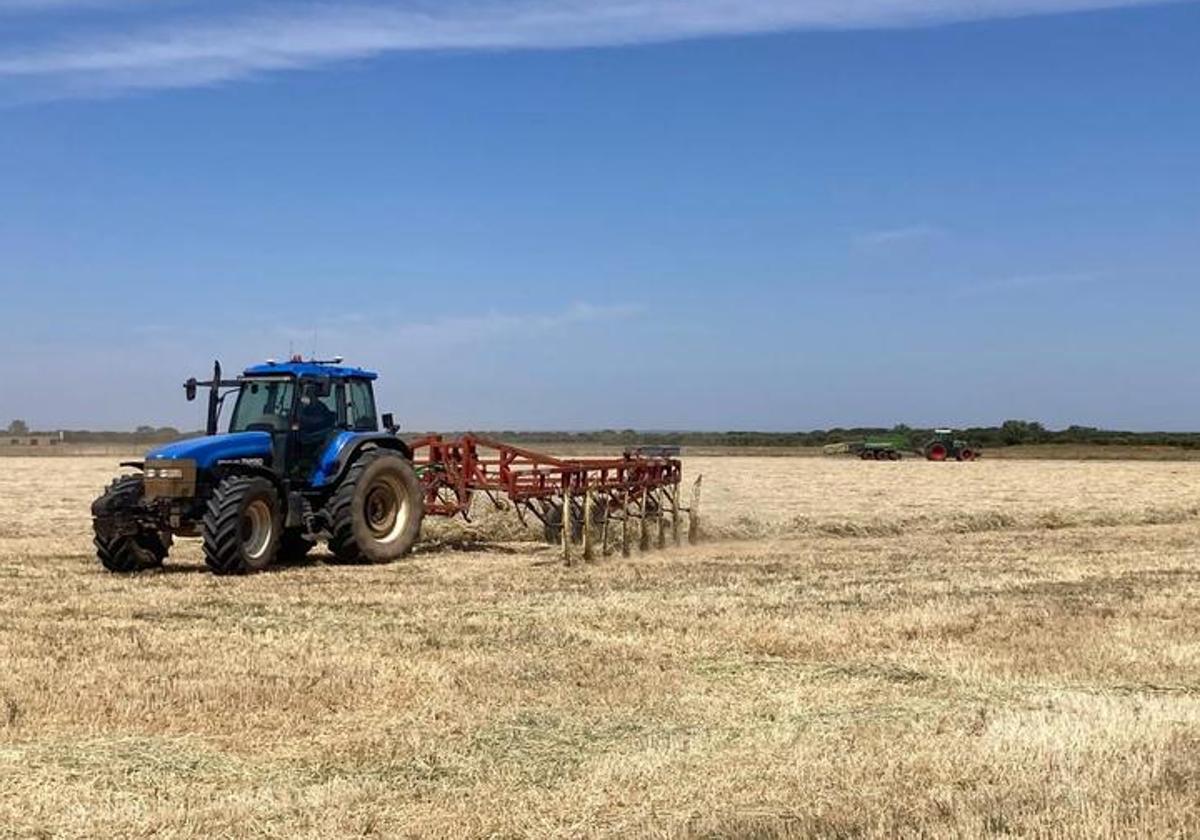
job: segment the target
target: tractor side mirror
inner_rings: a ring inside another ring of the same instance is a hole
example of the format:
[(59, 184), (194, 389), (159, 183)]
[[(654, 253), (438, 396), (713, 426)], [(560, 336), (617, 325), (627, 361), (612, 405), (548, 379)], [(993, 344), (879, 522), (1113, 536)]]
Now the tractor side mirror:
[(190, 402), (195, 400), (197, 395), (198, 382), (195, 378), (191, 378), (186, 381), (185, 386), (186, 399)]
[(390, 433), (395, 434), (399, 429), (395, 422), (394, 416), (391, 412), (382, 414), (382, 426)]

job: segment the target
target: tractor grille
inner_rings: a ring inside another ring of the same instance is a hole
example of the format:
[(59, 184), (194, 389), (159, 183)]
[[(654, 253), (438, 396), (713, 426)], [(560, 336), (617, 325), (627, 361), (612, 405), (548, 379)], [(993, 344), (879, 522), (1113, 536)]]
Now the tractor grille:
[(144, 500), (193, 498), (195, 496), (197, 469), (194, 461), (186, 460), (166, 460), (162, 461), (147, 461), (145, 465)]

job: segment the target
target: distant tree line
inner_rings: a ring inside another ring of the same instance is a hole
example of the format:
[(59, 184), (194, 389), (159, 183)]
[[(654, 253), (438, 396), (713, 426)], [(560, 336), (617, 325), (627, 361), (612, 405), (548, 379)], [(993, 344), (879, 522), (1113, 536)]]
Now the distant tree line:
[[(713, 432), (610, 430), (579, 432), (498, 431), (483, 433), (490, 437), (518, 444), (593, 444), (617, 447), (644, 445), (670, 445), (716, 447), (812, 447), (866, 440), (892, 440), (904, 448), (919, 449), (932, 437), (934, 430), (901, 424), (890, 428), (876, 427), (837, 428), (799, 432), (765, 432), (743, 431)], [(997, 426), (958, 429), (955, 433), (977, 447), (992, 448), (1021, 445), (1066, 444), (1166, 446), (1200, 449), (1200, 432), (1171, 433), (1163, 432), (1129, 432), (1074, 425), (1062, 430), (1050, 430), (1037, 421), (1008, 420)], [(165, 443), (202, 433), (198, 431), (183, 432), (173, 427), (155, 427), (144, 425), (131, 432), (64, 431), (64, 442), (77, 444), (136, 445)], [(30, 434), (29, 426), (22, 420), (13, 420), (8, 427), (8, 433), (18, 435)]]
[(186, 437), (200, 435), (204, 432), (183, 432), (173, 427), (162, 427), (140, 426), (133, 432), (74, 430), (64, 430), (63, 439), (65, 443), (72, 444), (136, 445), (167, 443)]
[[(629, 429), (582, 432), (522, 432), (510, 430), (486, 433), (490, 437), (515, 443), (591, 443), (611, 446), (666, 445), (728, 447), (812, 447), (867, 440), (890, 440), (905, 448), (919, 449), (933, 437), (935, 429), (911, 427), (901, 424), (890, 428), (878, 427), (837, 428), (799, 432), (765, 432), (743, 431), (713, 432), (646, 432)], [(1009, 420), (997, 426), (956, 429), (956, 436), (964, 438), (975, 446), (995, 448), (1020, 445), (1071, 444), (1168, 446), (1200, 449), (1200, 432), (1174, 433), (1117, 431), (1075, 425), (1062, 430), (1049, 430), (1038, 421)]]

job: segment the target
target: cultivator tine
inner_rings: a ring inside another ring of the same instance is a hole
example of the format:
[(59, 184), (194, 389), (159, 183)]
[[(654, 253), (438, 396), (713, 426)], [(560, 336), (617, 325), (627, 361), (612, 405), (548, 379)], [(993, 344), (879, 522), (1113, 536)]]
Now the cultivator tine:
[(672, 539), (675, 546), (681, 546), (680, 483), (675, 483), (672, 487), (671, 497), (672, 501)]
[(666, 545), (666, 522), (664, 505), (665, 495), (665, 490), (660, 490), (655, 492), (655, 516), (657, 527), (657, 536), (656, 547), (660, 550), (665, 549)]
[(647, 519), (648, 492), (643, 488), (640, 492), (639, 523), (639, 551), (643, 553), (647, 552), (650, 547), (650, 535)]
[(603, 515), (601, 525), (601, 553), (602, 557), (607, 557), (611, 556), (610, 532), (609, 528), (612, 506), (610, 497), (605, 494), (603, 502)]
[(593, 561), (592, 536), (592, 518), (594, 502), (593, 498), (594, 492), (589, 483), (584, 492), (582, 527), (582, 562), (587, 563)]
[(694, 544), (700, 541), (701, 537), (700, 503), (701, 497), (702, 481), (703, 475), (697, 477), (692, 490), (692, 498), (689, 513), (688, 542)]
[(562, 557), (564, 564), (568, 566), (572, 565), (571, 547), (572, 531), (570, 521), (572, 513), (572, 503), (569, 491), (565, 485), (562, 494), (562, 511), (560, 519), (560, 530)]
[(621, 551), (623, 559), (631, 557), (630, 540), (630, 494), (628, 488), (622, 491), (621, 544)]

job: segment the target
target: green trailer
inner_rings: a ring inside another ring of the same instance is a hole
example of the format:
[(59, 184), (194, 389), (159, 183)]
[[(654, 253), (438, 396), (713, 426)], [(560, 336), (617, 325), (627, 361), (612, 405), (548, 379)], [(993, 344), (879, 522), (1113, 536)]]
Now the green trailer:
[(859, 443), (852, 444), (849, 451), (863, 460), (888, 461), (898, 461), (903, 459), (903, 447), (901, 443), (891, 440), (870, 440)]

